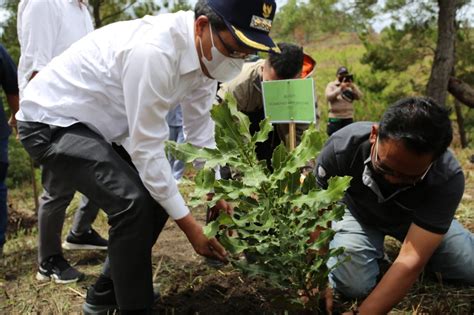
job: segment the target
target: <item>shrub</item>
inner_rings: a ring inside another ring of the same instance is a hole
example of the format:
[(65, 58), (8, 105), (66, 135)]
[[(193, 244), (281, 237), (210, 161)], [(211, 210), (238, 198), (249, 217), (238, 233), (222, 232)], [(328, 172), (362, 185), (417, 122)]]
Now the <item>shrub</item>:
[[(280, 144), (273, 153), (272, 162), (273, 170), (268, 169), (265, 161), (258, 161), (255, 152), (255, 144), (266, 140), (272, 127), (268, 120), (260, 122), (260, 131), (252, 136), (249, 132), (249, 118), (237, 111), (234, 100), (213, 107), (211, 114), (216, 124), (216, 149), (198, 148), (188, 144), (167, 143), (168, 151), (186, 162), (205, 159), (205, 166), (196, 176), (196, 186), (190, 205), (198, 205), (203, 203), (203, 197), (210, 191), (214, 191), (213, 199), (208, 204), (212, 207), (218, 200), (223, 199), (235, 205), (233, 215), (222, 213), (217, 219), (206, 226), (205, 232), (208, 237), (217, 236), (222, 244), (232, 255), (230, 261), (234, 266), (251, 275), (260, 275), (271, 281), (275, 286), (287, 289), (294, 301), (300, 301), (296, 296), (302, 292), (307, 296), (312, 296), (312, 302), (305, 307), (313, 307), (319, 301), (319, 293), (325, 290), (330, 269), (326, 265), (327, 259), (342, 254), (343, 248), (327, 250), (328, 244), (335, 232), (329, 228), (330, 221), (342, 218), (343, 208), (337, 203), (341, 198), (350, 181), (349, 177), (334, 178), (329, 181), (329, 188), (323, 191), (317, 186), (315, 178), (312, 174), (308, 174), (301, 185), (300, 178), (300, 170), (310, 159), (315, 158), (323, 145), (325, 135), (319, 132), (312, 126), (306, 131), (299, 146), (293, 152), (288, 152), (284, 145)], [(214, 168), (225, 163), (242, 175), (229, 180), (215, 180)], [(314, 241), (309, 241), (310, 233), (317, 234)], [(246, 256), (246, 260), (239, 259), (242, 253)]]
[(7, 179), (7, 187), (13, 188), (14, 187), (19, 187), (23, 183), (27, 181), (31, 181), (31, 166), (29, 156), (19, 141), (12, 135), (9, 140), (9, 165)]

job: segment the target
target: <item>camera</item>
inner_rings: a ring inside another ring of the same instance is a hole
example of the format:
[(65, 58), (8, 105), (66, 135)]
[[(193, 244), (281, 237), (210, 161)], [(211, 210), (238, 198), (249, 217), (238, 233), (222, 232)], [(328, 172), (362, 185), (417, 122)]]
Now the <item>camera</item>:
[(348, 102), (352, 103), (354, 101), (355, 97), (355, 95), (353, 91), (349, 89), (345, 89), (341, 94), (341, 98)]
[(351, 74), (346, 74), (348, 75), (343, 75), (341, 79), (341, 82), (353, 82), (353, 75)]

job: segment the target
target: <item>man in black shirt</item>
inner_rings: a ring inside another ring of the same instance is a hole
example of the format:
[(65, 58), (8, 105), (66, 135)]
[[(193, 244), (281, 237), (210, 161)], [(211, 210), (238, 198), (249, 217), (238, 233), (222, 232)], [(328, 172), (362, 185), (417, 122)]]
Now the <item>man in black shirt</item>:
[[(336, 233), (330, 247), (346, 247), (345, 255), (351, 256), (351, 260), (337, 267), (330, 275), (330, 283), (335, 290), (350, 298), (366, 298), (360, 306), (359, 314), (373, 314), (386, 313), (403, 298), (425, 266), (442, 275), (443, 279), (458, 280), (474, 285), (474, 236), (460, 225), (453, 217), (464, 191), (464, 176), (459, 164), (448, 147), (452, 139), (452, 130), (448, 109), (427, 98), (408, 98), (393, 104), (384, 114), (380, 124), (363, 122), (350, 125), (331, 136), (318, 158), (315, 172), (319, 185), (326, 189), (329, 177), (349, 175), (353, 178), (343, 200), (347, 208), (342, 220), (332, 223)], [(380, 282), (376, 283), (379, 270), (377, 261), (383, 257), (383, 243), (385, 235), (393, 236), (403, 243), (397, 258)], [(334, 265), (337, 259), (331, 259), (329, 264)]]

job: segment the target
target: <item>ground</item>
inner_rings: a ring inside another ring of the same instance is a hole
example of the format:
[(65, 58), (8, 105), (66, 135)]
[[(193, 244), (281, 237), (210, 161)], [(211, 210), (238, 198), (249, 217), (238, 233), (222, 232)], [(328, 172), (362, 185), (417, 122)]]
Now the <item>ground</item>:
[[(154, 248), (153, 253), (154, 282), (160, 284), (161, 298), (155, 309), (155, 314), (303, 314), (304, 312), (285, 302), (285, 291), (272, 288), (262, 279), (249, 279), (228, 265), (220, 269), (209, 267), (202, 258), (195, 253), (184, 235), (173, 222), (169, 221)], [(10, 227), (4, 257), (0, 259), (0, 314), (69, 314), (80, 313), (87, 287), (94, 282), (100, 271), (101, 264), (105, 258), (105, 252), (83, 251), (66, 251), (65, 256), (74, 266), (87, 274), (85, 280), (76, 284), (64, 285), (57, 285), (51, 282), (38, 283), (34, 278), (37, 270), (36, 259), (36, 240), (37, 236), (36, 221), (32, 208), (31, 192), (27, 186), (10, 192)], [(452, 285), (428, 279), (422, 276), (403, 300), (392, 310), (391, 314), (474, 314), (474, 287)], [(464, 151), (456, 150), (457, 155), (463, 165), (467, 181), (465, 194), (456, 216), (464, 225), (474, 232), (474, 164), (468, 161), (474, 151), (470, 149)], [(107, 235), (107, 224), (105, 216), (102, 212), (94, 225), (102, 235)], [(399, 245), (396, 241), (388, 239), (386, 243), (386, 250), (391, 259), (395, 258)], [(67, 227), (69, 227), (78, 200), (77, 196), (68, 210)], [(204, 222), (204, 207), (199, 207), (192, 210), (199, 221)], [(352, 302), (337, 301), (336, 311), (348, 310)], [(192, 188), (192, 184), (189, 182), (180, 186), (185, 196)], [(63, 235), (69, 230), (64, 228)]]

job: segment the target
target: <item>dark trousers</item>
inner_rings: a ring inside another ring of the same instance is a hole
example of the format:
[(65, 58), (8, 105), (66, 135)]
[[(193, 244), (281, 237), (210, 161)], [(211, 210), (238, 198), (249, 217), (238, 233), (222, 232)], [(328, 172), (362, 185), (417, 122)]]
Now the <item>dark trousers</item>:
[[(42, 169), (42, 183), (44, 190), (39, 200), (38, 219), (38, 261), (39, 263), (51, 256), (62, 254), (61, 241), (61, 237), (67, 208), (71, 202), (75, 194), (75, 190), (71, 190), (63, 184), (63, 178), (56, 178), (55, 173), (44, 167)], [(94, 221), (98, 214), (99, 208), (86, 197), (82, 194), (79, 206), (76, 210), (72, 225), (71, 231), (80, 234), (89, 231)]]
[(135, 168), (131, 164), (127, 153), (122, 148), (120, 153), (101, 137), (83, 124), (77, 124), (64, 128), (38, 123), (18, 122), (20, 140), (33, 159), (53, 171), (63, 184), (82, 193), (94, 202), (107, 213), (110, 227), (108, 253), (110, 261), (111, 274), (118, 304), (120, 309), (139, 309), (151, 307), (153, 302), (151, 249), (168, 218), (167, 213), (151, 196), (143, 184)]
[(330, 118), (327, 125), (327, 133), (329, 137), (331, 135), (335, 132), (352, 123), (353, 123), (353, 119), (352, 118), (344, 119), (332, 119)]
[(6, 180), (8, 167), (8, 135), (3, 138), (0, 138), (0, 248), (2, 248), (6, 240), (6, 233), (8, 221), (8, 215), (7, 192)]

